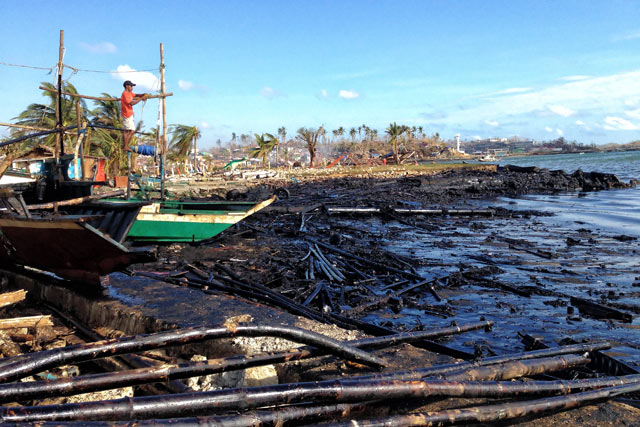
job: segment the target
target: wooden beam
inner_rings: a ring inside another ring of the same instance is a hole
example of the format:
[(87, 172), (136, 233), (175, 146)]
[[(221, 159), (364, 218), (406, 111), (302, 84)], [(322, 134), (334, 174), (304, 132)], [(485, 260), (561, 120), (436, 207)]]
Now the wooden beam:
[[(62, 91), (62, 95), (79, 98), (95, 100), (102, 101), (120, 101), (120, 98), (95, 97), (86, 95), (75, 94)], [(146, 99), (158, 98), (162, 98), (174, 95), (171, 91), (170, 93), (153, 95), (148, 95)], [(58, 92), (57, 90), (42, 86), (39, 86), (39, 89), (54, 93)]]
[(0, 307), (5, 307), (14, 304), (23, 300), (26, 298), (27, 290), (19, 290), (17, 291), (0, 294)]
[(35, 328), (45, 326), (52, 326), (51, 315), (38, 315), (34, 316), (16, 318), (4, 319), (0, 319), (0, 330), (8, 329), (21, 328)]
[(92, 200), (97, 200), (105, 198), (122, 196), (124, 194), (124, 190), (116, 190), (110, 192), (71, 199), (66, 200), (47, 203), (39, 204), (27, 205), (27, 208), (31, 210), (40, 209), (56, 209), (60, 206), (67, 206), (80, 204), (87, 201)]
[(0, 126), (4, 126), (18, 128), (30, 130), (43, 131), (48, 131), (52, 129), (50, 129), (37, 127), (21, 125), (0, 122)]

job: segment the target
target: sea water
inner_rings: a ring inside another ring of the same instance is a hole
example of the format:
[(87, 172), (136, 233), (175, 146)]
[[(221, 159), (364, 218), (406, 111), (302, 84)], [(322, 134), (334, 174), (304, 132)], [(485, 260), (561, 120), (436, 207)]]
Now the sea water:
[[(635, 188), (618, 190), (583, 193), (570, 193), (555, 195), (529, 195), (513, 199), (505, 198), (501, 201), (509, 203), (511, 208), (534, 209), (553, 213), (558, 217), (574, 221), (581, 221), (588, 225), (640, 237), (640, 186)], [(586, 172), (614, 173), (621, 181), (628, 182), (633, 179), (640, 181), (640, 151), (630, 151), (628, 152), (616, 152), (514, 157), (506, 157), (498, 160), (501, 165), (509, 164), (521, 166), (535, 166), (552, 170), (563, 170), (569, 173), (579, 170)]]
[[(447, 317), (435, 316), (427, 310), (406, 307), (398, 314), (385, 309), (369, 314), (364, 320), (405, 329), (445, 327), (455, 321), (460, 324), (485, 319), (495, 321), (492, 332), (471, 332), (452, 337), (444, 343), (455, 348), (486, 355), (524, 350), (519, 334), (534, 335), (553, 347), (568, 338), (579, 341), (610, 341), (614, 343), (614, 356), (640, 369), (640, 315), (633, 312), (633, 307), (640, 308), (640, 187), (627, 189), (593, 192), (576, 192), (548, 195), (526, 195), (515, 198), (506, 197), (476, 202), (475, 207), (501, 207), (513, 210), (541, 211), (550, 214), (518, 218), (496, 218), (450, 217), (441, 229), (432, 231), (377, 219), (370, 219), (370, 228), (380, 230), (384, 236), (380, 242), (390, 252), (414, 259), (422, 265), (416, 270), (426, 278), (445, 278), (450, 274), (469, 269), (498, 265), (503, 271), (486, 278), (515, 287), (548, 290), (565, 296), (531, 294), (527, 297), (477, 282), (451, 287), (445, 279), (439, 288), (455, 314)], [(625, 182), (634, 179), (640, 180), (640, 152), (617, 152), (499, 158), (497, 163), (546, 168), (554, 170), (612, 173)], [(630, 323), (607, 319), (596, 319), (570, 306), (569, 296), (583, 298), (595, 302), (629, 307), (635, 319)], [(425, 305), (438, 304), (429, 293), (410, 296)], [(542, 257), (536, 252), (553, 254), (548, 258)]]

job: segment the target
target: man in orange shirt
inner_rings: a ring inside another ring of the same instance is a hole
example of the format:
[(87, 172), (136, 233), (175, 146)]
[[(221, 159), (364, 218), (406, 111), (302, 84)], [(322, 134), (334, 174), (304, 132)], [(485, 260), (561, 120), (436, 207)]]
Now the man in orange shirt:
[(133, 87), (135, 84), (128, 80), (123, 83), (124, 88), (125, 88), (121, 96), (121, 113), (123, 121), (123, 125), (125, 130), (123, 133), (124, 147), (124, 151), (132, 151), (128, 145), (135, 130), (133, 109), (132, 106), (143, 100), (147, 100), (147, 94), (137, 94), (133, 93)]

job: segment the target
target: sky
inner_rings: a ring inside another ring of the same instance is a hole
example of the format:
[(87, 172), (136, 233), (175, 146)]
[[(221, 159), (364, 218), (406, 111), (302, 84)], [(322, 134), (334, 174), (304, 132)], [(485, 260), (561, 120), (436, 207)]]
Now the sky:
[[(0, 2), (0, 122), (10, 122), (30, 104), (46, 101), (38, 87), (43, 82), (54, 83), (61, 29), (64, 30), (64, 79), (73, 84), (81, 95), (100, 96), (104, 93), (119, 97), (126, 78), (137, 84), (134, 91), (150, 93), (159, 91), (160, 43), (164, 49), (166, 91), (174, 93), (167, 100), (167, 124), (197, 125), (202, 131), (199, 148), (225, 144), (233, 134), (274, 133), (284, 125), (290, 138), (301, 127), (349, 128), (365, 125), (382, 133), (391, 122), (424, 128), (424, 132), (451, 139), (458, 133), (462, 139), (520, 136), (537, 140), (565, 139), (586, 144), (625, 143), (640, 139), (640, 1), (604, 0), (504, 0), (493, 0), (247, 1), (185, 0), (179, 1), (7, 0)], [(135, 115), (148, 129), (158, 123), (158, 100), (134, 106)], [(7, 127), (0, 127), (0, 135), (7, 135)]]

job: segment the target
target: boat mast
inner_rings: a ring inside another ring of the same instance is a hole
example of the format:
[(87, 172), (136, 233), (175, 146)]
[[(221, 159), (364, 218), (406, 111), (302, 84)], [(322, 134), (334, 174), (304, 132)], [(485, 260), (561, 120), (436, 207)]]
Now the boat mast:
[(162, 123), (163, 127), (162, 134), (162, 147), (160, 159), (160, 168), (161, 190), (161, 200), (165, 200), (165, 161), (166, 157), (165, 157), (167, 145), (166, 136), (167, 129), (166, 120), (166, 109), (165, 86), (165, 68), (163, 50), (163, 44), (160, 42), (160, 66), (161, 86), (162, 118)]
[(58, 133), (56, 133), (56, 147), (59, 147), (59, 154), (60, 156), (64, 155), (64, 131), (62, 123), (62, 77), (64, 65), (63, 66), (64, 43), (64, 30), (60, 30), (59, 55), (59, 60), (57, 64), (57, 90), (58, 88), (56, 107), (56, 128), (58, 129)]

